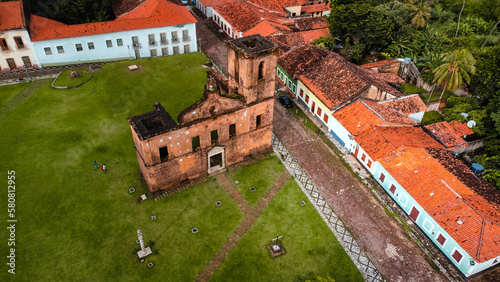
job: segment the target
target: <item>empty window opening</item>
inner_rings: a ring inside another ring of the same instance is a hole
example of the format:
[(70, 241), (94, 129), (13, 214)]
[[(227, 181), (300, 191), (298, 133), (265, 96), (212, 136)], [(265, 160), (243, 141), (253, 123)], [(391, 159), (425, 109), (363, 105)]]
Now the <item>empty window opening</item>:
[(392, 194), (395, 194), (396, 189), (395, 185), (391, 184), (391, 185), (390, 189), (389, 189)]
[(8, 51), (9, 49), (8, 44), (7, 46), (6, 40), (2, 38), (1, 40), (0, 38), (0, 46), (3, 52), (4, 51)]
[(18, 50), (19, 49), (25, 48), (23, 41), (21, 37), (14, 37)]
[(444, 245), (446, 241), (446, 238), (441, 234), (439, 234), (436, 240), (441, 246), (445, 246)]
[(382, 173), (381, 172), (379, 179), (382, 183), (383, 183), (385, 179), (385, 175)]
[(211, 131), (211, 142), (214, 143), (218, 141), (218, 130), (215, 130)]
[(235, 124), (231, 124), (229, 127), (229, 137), (231, 138), (235, 136), (236, 134), (236, 126)]
[(214, 168), (221, 167), (223, 166), (222, 153), (218, 153), (220, 154), (215, 154), (217, 155), (210, 156), (210, 168)]
[(263, 78), (264, 76), (264, 62), (261, 62), (259, 65), (258, 78), (259, 80)]
[(261, 127), (262, 123), (262, 115), (258, 115), (256, 118), (256, 128), (257, 128)]
[(199, 136), (196, 136), (192, 138), (192, 150), (194, 151), (200, 148), (200, 140)]
[(414, 207), (412, 207), (412, 209), (410, 213), (410, 218), (414, 221), (416, 221), (420, 212)]
[(163, 162), (167, 160), (168, 160), (168, 146), (164, 146), (166, 147), (163, 147), (159, 149), (160, 155), (160, 161)]

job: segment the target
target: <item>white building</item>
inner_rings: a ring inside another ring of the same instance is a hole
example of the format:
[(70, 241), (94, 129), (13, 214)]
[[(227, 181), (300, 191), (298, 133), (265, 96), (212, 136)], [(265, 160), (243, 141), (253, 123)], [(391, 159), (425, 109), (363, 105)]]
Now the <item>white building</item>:
[(121, 15), (116, 20), (103, 22), (69, 25), (35, 15), (31, 16), (30, 34), (34, 49), (41, 65), (47, 66), (79, 63), (86, 62), (104, 61), (173, 55), (197, 51), (196, 30), (195, 26), (196, 20), (186, 7), (164, 0), (148, 0), (128, 13)]
[(13, 1), (11, 2), (0, 2), (0, 69), (5, 72), (18, 69), (21, 70), (25, 68), (38, 68), (38, 63), (27, 31), (23, 7), (21, 1)]

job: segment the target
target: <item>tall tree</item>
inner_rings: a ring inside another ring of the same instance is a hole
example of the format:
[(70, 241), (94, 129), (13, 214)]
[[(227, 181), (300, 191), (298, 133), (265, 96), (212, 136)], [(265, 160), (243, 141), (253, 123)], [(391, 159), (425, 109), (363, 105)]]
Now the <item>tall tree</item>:
[(460, 23), (462, 13), (465, 6), (465, 0), (463, 0), (463, 3), (462, 8), (459, 14), (458, 23), (456, 32), (455, 37), (456, 38), (458, 34)]
[(422, 27), (426, 24), (426, 19), (429, 19), (431, 15), (430, 13), (431, 11), (431, 7), (429, 6), (424, 2), (420, 2), (414, 9), (414, 12), (411, 14), (413, 18), (412, 17), (411, 24), (414, 26), (418, 27)]
[(464, 82), (470, 83), (470, 75), (474, 74), (476, 70), (475, 65), (476, 61), (471, 53), (466, 49), (459, 50), (456, 50), (451, 53), (445, 53), (441, 54), (443, 64), (438, 67), (434, 70), (434, 82), (436, 82), (443, 85), (443, 90), (439, 99), (440, 100), (446, 90), (455, 90), (462, 86)]
[(495, 13), (497, 17), (498, 20), (494, 26), (491, 30), (489, 34), (483, 43), (481, 47), (481, 49), (483, 48), (486, 43), (489, 39), (493, 31), (498, 25), (500, 22), (500, 7), (498, 7), (495, 11)]

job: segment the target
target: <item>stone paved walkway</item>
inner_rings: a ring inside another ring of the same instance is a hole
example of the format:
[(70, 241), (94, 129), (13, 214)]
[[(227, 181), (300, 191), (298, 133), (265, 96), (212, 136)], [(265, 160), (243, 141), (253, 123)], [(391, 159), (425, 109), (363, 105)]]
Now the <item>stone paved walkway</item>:
[(246, 219), (240, 224), (232, 235), (224, 244), (222, 248), (213, 257), (202, 272), (197, 277), (196, 281), (206, 281), (210, 280), (212, 274), (218, 269), (232, 249), (235, 247), (244, 236), (247, 231), (251, 228), (253, 222), (257, 219), (274, 197), (278, 193), (285, 183), (290, 177), (289, 171), (285, 171), (274, 184), (272, 188), (266, 193), (255, 208), (250, 208), (241, 195), (233, 186), (226, 174), (221, 174), (217, 176), (220, 184), (229, 192), (231, 196), (237, 203), (240, 208), (246, 215)]

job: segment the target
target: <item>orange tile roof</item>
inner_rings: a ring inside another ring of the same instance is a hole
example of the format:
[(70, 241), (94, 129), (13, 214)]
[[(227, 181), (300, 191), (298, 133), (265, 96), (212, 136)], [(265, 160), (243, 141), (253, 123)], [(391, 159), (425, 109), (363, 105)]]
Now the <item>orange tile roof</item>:
[(385, 107), (374, 102), (363, 99), (358, 99), (358, 100), (335, 112), (332, 115), (338, 122), (342, 124), (345, 129), (355, 136), (359, 135), (362, 132), (372, 128), (377, 125), (384, 125), (389, 126), (393, 125), (402, 126), (412, 126), (416, 125), (412, 120), (401, 114), (390, 109), (384, 109)]
[(321, 12), (326, 11), (330, 11), (331, 9), (330, 4), (328, 3), (321, 3), (323, 4), (318, 4), (302, 6), (301, 8), (301, 12), (310, 13)]
[(374, 126), (355, 137), (355, 141), (368, 153), (373, 160), (377, 160), (379, 158), (401, 146), (423, 148), (433, 148), (444, 149), (444, 147), (419, 127), (384, 126)]
[(396, 64), (401, 64), (401, 62), (397, 60), (380, 60), (382, 61), (378, 61), (365, 64), (361, 65), (361, 67), (368, 68), (378, 67), (380, 66), (392, 64), (398, 63)]
[(183, 6), (174, 4), (165, 0), (149, 0), (132, 11), (113, 21), (91, 23), (72, 25), (68, 25), (52, 20), (31, 14), (31, 22), (30, 33), (32, 41), (39, 41), (55, 39), (75, 37), (124, 31), (176, 25), (192, 23), (197, 21), (188, 10)]
[(307, 31), (299, 32), (297, 33), (305, 40), (303, 41), (307, 43), (311, 43), (315, 40), (328, 35), (330, 34), (330, 32), (328, 28), (326, 28), (322, 29), (311, 30)]
[(500, 211), (500, 207), (480, 196), (463, 183), (431, 155), (426, 151), (434, 149), (412, 148), (402, 146), (379, 159), (380, 163), (391, 175), (448, 234), (471, 256), (477, 261), (484, 262), (500, 255)]
[[(455, 124), (452, 126), (448, 121), (439, 122), (434, 124), (426, 125), (424, 128), (428, 130), (430, 134), (434, 136), (438, 140), (448, 149), (454, 149), (462, 146), (468, 143), (462, 138), (464, 133), (467, 133), (464, 135), (472, 134), (470, 128), (468, 131), (463, 129), (460, 125)], [(454, 129), (456, 128), (459, 130), (458, 132)]]
[(329, 51), (325, 49), (309, 44), (303, 44), (293, 50), (282, 55), (278, 59), (278, 63), (292, 78), (297, 79), (298, 75), (307, 71), (308, 69), (322, 61), (329, 53)]
[(249, 0), (247, 1), (257, 5), (264, 8), (276, 11), (283, 11), (284, 7), (300, 6), (305, 4), (309, 4), (307, 0)]
[(377, 76), (382, 80), (388, 83), (393, 84), (403, 84), (407, 82), (404, 80), (396, 74), (392, 73), (377, 73)]
[(305, 73), (298, 77), (312, 91), (331, 109), (342, 105), (359, 97), (363, 91), (373, 86), (380, 90), (386, 92), (395, 97), (401, 97), (403, 94), (378, 78), (376, 73), (349, 62), (337, 53), (330, 52), (328, 56), (318, 64)]
[(126, 13), (129, 12), (141, 4), (142, 4), (142, 0), (111, 0), (111, 7), (116, 18), (117, 18)]
[(243, 33), (243, 36), (247, 36), (255, 34), (260, 34), (265, 37), (271, 35), (282, 34), (287, 32), (291, 32), (290, 28), (286, 26), (278, 24), (266, 20), (259, 23), (250, 29)]
[(458, 122), (460, 121), (450, 121), (449, 124), (459, 136), (465, 136), (470, 135), (474, 133), (472, 129), (471, 129), (464, 123)]
[(211, 7), (224, 4), (227, 3), (237, 1), (235, 0), (197, 0), (200, 1), (204, 6), (209, 7)]
[(386, 106), (403, 114), (408, 115), (413, 113), (417, 113), (429, 110), (425, 104), (417, 94), (412, 95), (406, 96), (379, 102), (378, 103)]
[(22, 3), (19, 1), (12, 1), (10, 2), (0, 2), (0, 31), (4, 31), (8, 30), (24, 28), (23, 17), (22, 6), (21, 8)]
[(295, 20), (295, 27), (300, 31), (310, 30), (317, 29), (323, 29), (328, 27), (328, 22), (326, 18), (324, 17), (308, 17), (304, 18), (300, 18)]
[(256, 25), (262, 19), (258, 15), (251, 10), (248, 6), (240, 2), (231, 2), (215, 6), (213, 8), (216, 12), (236, 30), (239, 32), (243, 32), (251, 28)]

